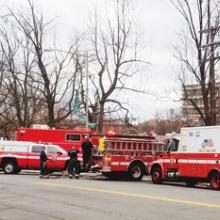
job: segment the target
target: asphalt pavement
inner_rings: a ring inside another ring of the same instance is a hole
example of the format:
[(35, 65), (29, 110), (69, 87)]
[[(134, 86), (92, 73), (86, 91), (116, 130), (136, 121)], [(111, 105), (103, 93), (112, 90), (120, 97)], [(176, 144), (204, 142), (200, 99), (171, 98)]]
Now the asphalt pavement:
[(39, 172), (32, 172), (28, 171), (17, 175), (6, 175), (0, 172), (0, 220), (49, 220), (53, 219), (66, 220), (144, 220), (173, 220), (192, 220), (216, 220), (220, 218), (220, 191), (211, 190), (207, 185), (201, 185), (194, 188), (187, 188), (184, 184), (174, 183), (167, 183), (160, 185), (151, 184), (150, 177), (145, 177), (143, 181), (137, 182), (117, 180), (109, 180), (97, 174), (90, 173), (81, 175), (80, 179), (71, 179), (61, 174), (53, 175), (48, 179), (39, 179)]

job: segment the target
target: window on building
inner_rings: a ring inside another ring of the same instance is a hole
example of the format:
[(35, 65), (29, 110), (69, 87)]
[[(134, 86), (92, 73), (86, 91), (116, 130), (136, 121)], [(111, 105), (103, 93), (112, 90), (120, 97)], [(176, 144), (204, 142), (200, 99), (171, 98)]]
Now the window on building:
[(80, 135), (78, 134), (66, 134), (66, 141), (80, 141)]

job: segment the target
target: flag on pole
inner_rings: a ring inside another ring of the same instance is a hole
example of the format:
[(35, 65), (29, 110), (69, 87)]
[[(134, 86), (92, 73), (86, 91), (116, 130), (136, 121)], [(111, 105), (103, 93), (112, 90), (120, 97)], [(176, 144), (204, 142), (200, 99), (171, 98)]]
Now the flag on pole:
[(79, 95), (79, 91), (77, 88), (74, 101), (73, 110), (74, 113), (78, 113), (79, 111), (80, 100)]

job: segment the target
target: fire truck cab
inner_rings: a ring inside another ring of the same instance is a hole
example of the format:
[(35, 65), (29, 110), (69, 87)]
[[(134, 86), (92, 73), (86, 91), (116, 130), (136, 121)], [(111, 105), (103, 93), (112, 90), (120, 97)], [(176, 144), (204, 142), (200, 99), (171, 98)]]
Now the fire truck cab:
[(153, 183), (158, 184), (162, 183), (164, 181), (182, 181), (186, 182), (187, 186), (193, 186), (199, 182), (209, 182), (213, 189), (220, 189), (220, 141), (219, 137), (220, 131), (220, 126), (210, 126), (208, 127), (194, 127), (182, 128), (179, 137), (174, 136), (167, 139), (165, 146), (166, 152), (162, 154), (155, 160), (153, 162), (151, 166), (150, 171)]

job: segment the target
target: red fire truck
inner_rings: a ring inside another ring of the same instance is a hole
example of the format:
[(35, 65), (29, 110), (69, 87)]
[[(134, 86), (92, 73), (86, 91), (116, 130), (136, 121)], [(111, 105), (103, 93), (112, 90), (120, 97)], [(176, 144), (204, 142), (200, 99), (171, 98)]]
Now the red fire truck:
[(144, 174), (148, 174), (149, 167), (152, 162), (158, 154), (164, 152), (164, 142), (157, 140), (153, 137), (141, 136), (119, 136), (115, 135), (111, 137), (106, 136), (104, 141), (105, 149), (100, 165), (100, 170), (104, 175), (108, 177), (113, 178), (118, 175), (123, 173), (128, 175), (129, 178), (133, 180), (141, 180)]
[(46, 152), (49, 159), (47, 163), (47, 167), (49, 171), (61, 171), (65, 170), (68, 164), (69, 158), (66, 151), (65, 151), (58, 146), (54, 145), (50, 145), (38, 144), (32, 142), (14, 141), (0, 141), (0, 166), (6, 174), (17, 174), (23, 169), (40, 170), (40, 162), (39, 158), (40, 156), (40, 152), (43, 146), (46, 148)]
[[(68, 151), (71, 147), (75, 147), (79, 149), (83, 140), (89, 135), (94, 146), (94, 154), (92, 158), (92, 163), (94, 167), (102, 172), (105, 176), (112, 177), (118, 176), (119, 174), (126, 173), (131, 179), (136, 180), (140, 180), (143, 176), (143, 175), (148, 173), (148, 169), (150, 164), (159, 153), (163, 152), (164, 142), (156, 140), (153, 136), (118, 136), (111, 132), (109, 132), (105, 139), (104, 143), (105, 149), (104, 154), (100, 153), (98, 149), (99, 145), (100, 135), (94, 132), (88, 131), (64, 130), (32, 129), (34, 128), (19, 128), (17, 132), (17, 141), (31, 141), (36, 143), (40, 143), (55, 144), (60, 146)], [(82, 160), (82, 156), (80, 152), (79, 159)]]
[(189, 186), (193, 186), (199, 182), (209, 182), (213, 189), (220, 189), (220, 140), (219, 136), (220, 132), (220, 126), (210, 126), (208, 127), (196, 127), (182, 128), (180, 133), (180, 137), (173, 137), (168, 140), (166, 145), (167, 149), (167, 152), (160, 155), (157, 159), (153, 161), (150, 171), (153, 183), (158, 184), (162, 183), (162, 181), (184, 181)]
[[(80, 130), (72, 130), (46, 129), (26, 128), (18, 128), (17, 133), (17, 138), (15, 138), (19, 141), (29, 141), (37, 143), (41, 143), (54, 144), (58, 145), (64, 149), (64, 150), (69, 151), (71, 147), (76, 147), (74, 148), (80, 149), (81, 144), (85, 138), (87, 136), (96, 135), (97, 133), (92, 131)], [(98, 146), (98, 138), (96, 137), (91, 137), (92, 142), (95, 147)]]

